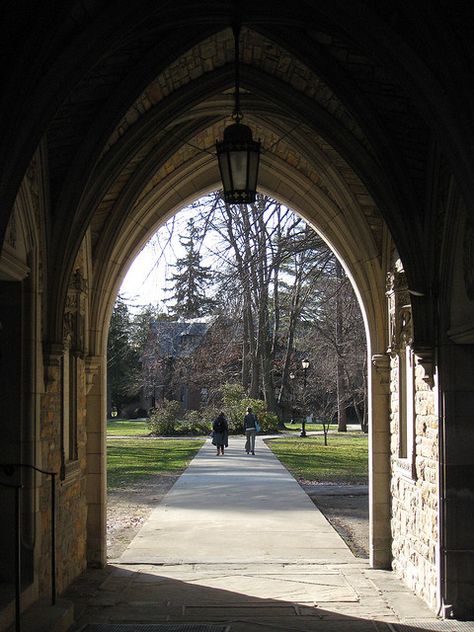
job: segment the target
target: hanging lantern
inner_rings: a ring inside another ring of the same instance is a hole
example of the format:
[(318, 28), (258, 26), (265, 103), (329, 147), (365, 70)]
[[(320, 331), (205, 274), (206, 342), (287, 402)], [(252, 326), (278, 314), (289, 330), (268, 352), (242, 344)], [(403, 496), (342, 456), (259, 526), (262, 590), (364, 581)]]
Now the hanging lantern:
[(235, 56), (235, 102), (233, 116), (236, 122), (225, 128), (223, 141), (216, 141), (216, 150), (223, 188), (225, 202), (231, 204), (240, 204), (253, 203), (256, 198), (260, 151), (260, 141), (253, 141), (251, 129), (240, 122), (243, 116), (240, 109), (239, 51), (239, 38), (240, 30), (238, 26), (234, 26)]
[(230, 204), (251, 203), (255, 202), (258, 175), (260, 148), (260, 143), (253, 140), (251, 131), (249, 127), (238, 122), (227, 127), (224, 131), (224, 141), (217, 141), (216, 146), (219, 166), (223, 187), (225, 202)]

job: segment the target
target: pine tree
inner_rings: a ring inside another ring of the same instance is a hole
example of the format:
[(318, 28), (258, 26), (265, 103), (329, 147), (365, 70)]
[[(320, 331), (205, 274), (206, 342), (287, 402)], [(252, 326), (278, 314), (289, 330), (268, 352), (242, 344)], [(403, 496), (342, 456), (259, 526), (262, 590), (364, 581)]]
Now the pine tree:
[(176, 271), (169, 279), (173, 284), (172, 288), (167, 291), (173, 291), (173, 296), (165, 300), (174, 302), (171, 308), (172, 317), (185, 320), (196, 318), (210, 314), (216, 302), (206, 295), (206, 291), (212, 283), (213, 276), (209, 268), (202, 265), (202, 256), (199, 249), (201, 239), (199, 231), (191, 218), (187, 224), (187, 234), (180, 237), (180, 243), (185, 250), (185, 255), (177, 260), (173, 267)]
[(114, 406), (120, 410), (123, 406), (132, 401), (138, 396), (140, 388), (139, 383), (140, 368), (139, 355), (131, 340), (132, 316), (125, 301), (122, 296), (118, 295), (111, 318), (109, 329), (107, 362), (108, 366), (108, 383), (109, 407)]

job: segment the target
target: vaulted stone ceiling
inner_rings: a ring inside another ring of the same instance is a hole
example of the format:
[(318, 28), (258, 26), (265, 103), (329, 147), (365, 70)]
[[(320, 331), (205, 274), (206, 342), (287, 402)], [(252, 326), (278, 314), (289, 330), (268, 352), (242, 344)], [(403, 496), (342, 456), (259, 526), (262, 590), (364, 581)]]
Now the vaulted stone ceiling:
[(351, 230), (354, 243), (363, 240), (365, 256), (383, 257), (384, 222), (389, 228), (415, 286), (427, 286), (425, 230), (429, 211), (428, 179), (437, 147), (456, 165), (458, 181), (467, 199), (474, 196), (469, 180), (472, 153), (456, 120), (471, 121), (473, 93), (469, 88), (470, 62), (462, 48), (468, 41), (470, 7), (424, 1), (408, 5), (386, 1), (349, 3), (343, 0), (319, 3), (304, 0), (244, 3), (192, 0), (122, 3), (94, 0), (58, 4), (46, 1), (28, 9), (28, 21), (21, 1), (2, 24), (9, 81), (0, 101), (4, 122), (0, 158), (2, 218), (6, 216), (27, 165), (41, 139), (47, 143), (51, 215), (49, 219), (50, 268), (59, 272), (72, 266), (75, 251), (89, 225), (92, 229), (92, 246), (99, 259), (115, 256), (117, 274), (163, 217), (197, 195), (218, 185), (217, 164), (212, 154), (215, 140), (221, 136), (232, 108), (233, 70), (233, 40), (229, 25), (237, 9), (242, 21), (242, 83), (245, 120), (262, 140), (261, 187), (305, 212), (305, 199), (311, 202), (310, 220), (325, 232), (326, 226), (347, 250)]
[[(87, 207), (95, 209), (91, 221), (93, 247), (98, 246), (97, 259), (106, 260), (112, 277), (130, 261), (137, 249), (170, 211), (178, 209), (210, 187), (219, 187), (214, 147), (216, 138), (221, 138), (233, 108), (233, 68), (234, 47), (232, 31), (228, 28), (213, 35), (187, 51), (150, 83), (117, 124), (101, 153), (94, 179), (105, 180), (105, 188), (97, 190), (97, 198), (87, 198)], [(274, 43), (245, 27), (242, 33), (242, 102), (246, 120), (262, 143), (261, 187), (291, 204), (294, 197), (293, 188), (301, 189), (307, 200), (298, 200), (298, 207), (338, 247), (343, 235), (327, 234), (326, 225), (336, 213), (345, 214), (354, 234), (356, 225), (365, 224), (359, 231), (359, 249), (366, 258), (382, 256), (383, 221), (374, 201), (355, 172), (331, 144), (331, 134), (325, 139), (312, 112), (317, 107), (319, 119), (331, 121), (332, 132), (351, 139), (370, 155), (370, 143), (351, 115), (331, 89), (302, 62)], [(111, 178), (110, 164), (117, 166)], [(341, 247), (342, 256), (350, 256)]]
[[(94, 130), (94, 124), (86, 121), (87, 114), (91, 115), (102, 92), (97, 86), (97, 76), (108, 87), (112, 64), (108, 60), (101, 63), (102, 73), (96, 67), (91, 76), (85, 77), (71, 98), (61, 108), (48, 131), (53, 194), (61, 216), (61, 204), (70, 208), (76, 193), (76, 204), (85, 200), (92, 224), (93, 242), (100, 240), (103, 227), (111, 222), (109, 215), (116, 212), (121, 198), (129, 192), (126, 207), (121, 209), (131, 221), (135, 204), (145, 199), (149, 193), (176, 173), (193, 172), (199, 163), (206, 163), (213, 172), (213, 184), (218, 185), (213, 145), (230, 119), (233, 102), (233, 67), (234, 47), (231, 29), (226, 28), (195, 44), (158, 73), (115, 124), (101, 146), (96, 143), (94, 155), (88, 157), (83, 190), (78, 187), (75, 163), (90, 135), (78, 129), (80, 125)], [(344, 182), (348, 194), (352, 194), (372, 229), (374, 240), (380, 253), (382, 220), (375, 202), (357, 174), (334, 145), (351, 145), (366, 153), (368, 160), (375, 160), (375, 150), (352, 114), (327, 84), (299, 58), (260, 33), (244, 26), (241, 41), (242, 55), (243, 111), (256, 136), (262, 139), (262, 172), (278, 163), (301, 174), (311, 187), (318, 187), (336, 206), (341, 204), (333, 180)], [(150, 209), (157, 223), (160, 214), (156, 209)], [(327, 41), (327, 36), (318, 32), (315, 37)], [(186, 193), (181, 193), (182, 203), (187, 200)], [(291, 190), (284, 196), (291, 202)], [(94, 195), (87, 189), (90, 182)], [(72, 120), (77, 124), (72, 126), (66, 123)]]

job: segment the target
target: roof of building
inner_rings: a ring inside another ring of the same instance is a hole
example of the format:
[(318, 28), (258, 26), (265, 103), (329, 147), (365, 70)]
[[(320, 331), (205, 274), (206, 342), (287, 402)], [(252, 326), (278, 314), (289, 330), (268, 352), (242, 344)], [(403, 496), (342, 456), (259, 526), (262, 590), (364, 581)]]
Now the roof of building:
[(192, 354), (200, 344), (215, 319), (210, 317), (199, 318), (185, 321), (171, 321), (163, 320), (153, 321), (151, 326), (156, 344), (159, 348), (159, 352), (161, 356), (176, 357), (186, 357)]

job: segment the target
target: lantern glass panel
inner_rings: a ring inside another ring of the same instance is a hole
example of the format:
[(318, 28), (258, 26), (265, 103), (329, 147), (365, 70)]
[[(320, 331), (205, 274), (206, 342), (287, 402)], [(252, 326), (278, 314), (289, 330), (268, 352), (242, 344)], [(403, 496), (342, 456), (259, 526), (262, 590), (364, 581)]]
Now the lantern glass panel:
[(247, 190), (247, 152), (243, 150), (229, 152), (230, 161), (232, 178), (233, 185), (233, 189), (238, 191)]
[(219, 167), (224, 190), (226, 192), (232, 190), (232, 181), (229, 163), (228, 156), (228, 152), (223, 152), (218, 154)]

